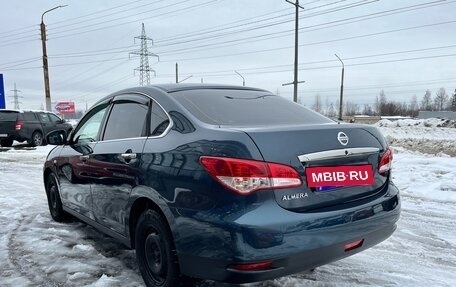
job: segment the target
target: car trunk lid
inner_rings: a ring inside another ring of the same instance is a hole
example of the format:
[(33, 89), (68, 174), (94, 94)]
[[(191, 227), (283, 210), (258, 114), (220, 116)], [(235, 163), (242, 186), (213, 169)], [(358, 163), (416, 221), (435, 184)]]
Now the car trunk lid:
[(388, 173), (379, 173), (378, 168), (381, 155), (386, 151), (387, 145), (384, 138), (376, 128), (368, 126), (343, 124), (325, 124), (327, 125), (292, 126), (272, 128), (242, 128), (252, 139), (258, 147), (265, 161), (286, 164), (296, 169), (300, 175), (303, 182), (302, 186), (293, 188), (274, 190), (275, 199), (280, 206), (287, 209), (298, 211), (307, 211), (324, 208), (341, 206), (355, 200), (372, 196), (380, 192), (387, 181)]

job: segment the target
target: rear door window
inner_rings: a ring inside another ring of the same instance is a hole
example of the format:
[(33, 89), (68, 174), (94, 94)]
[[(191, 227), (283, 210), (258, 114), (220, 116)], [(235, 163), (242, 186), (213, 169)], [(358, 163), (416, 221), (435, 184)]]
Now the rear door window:
[(152, 104), (151, 117), (151, 126), (150, 131), (151, 131), (150, 135), (153, 136), (159, 136), (163, 134), (170, 123), (169, 119), (167, 115), (160, 105), (154, 101)]
[(115, 102), (109, 115), (104, 134), (103, 140), (107, 140), (131, 138), (146, 136), (147, 126), (147, 122), (149, 106), (148, 105), (130, 101), (118, 101), (120, 102)]

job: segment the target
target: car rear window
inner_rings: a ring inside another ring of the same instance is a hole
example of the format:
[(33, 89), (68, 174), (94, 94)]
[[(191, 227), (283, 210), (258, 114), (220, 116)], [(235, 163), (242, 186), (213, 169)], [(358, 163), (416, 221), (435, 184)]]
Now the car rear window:
[(0, 121), (16, 121), (17, 119), (18, 112), (12, 111), (0, 111)]
[(191, 113), (200, 120), (206, 123), (211, 124), (233, 126), (255, 126), (278, 125), (313, 124), (333, 122), (331, 120), (309, 109), (278, 96), (266, 92), (243, 90), (215, 89), (190, 90), (175, 92), (171, 94)]

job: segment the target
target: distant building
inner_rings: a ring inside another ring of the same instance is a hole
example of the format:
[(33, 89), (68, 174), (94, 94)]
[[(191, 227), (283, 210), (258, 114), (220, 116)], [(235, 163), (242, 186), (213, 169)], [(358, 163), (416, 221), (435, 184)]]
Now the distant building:
[(456, 112), (450, 111), (419, 111), (418, 118), (421, 119), (436, 118), (445, 119), (456, 120)]

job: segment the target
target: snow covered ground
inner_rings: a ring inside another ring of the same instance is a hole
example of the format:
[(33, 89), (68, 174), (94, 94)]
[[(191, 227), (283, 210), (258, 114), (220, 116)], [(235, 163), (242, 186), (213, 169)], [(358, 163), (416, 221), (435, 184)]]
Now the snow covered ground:
[[(383, 121), (377, 124), (395, 148), (393, 171), (394, 181), (402, 193), (402, 214), (397, 230), (390, 239), (364, 252), (337, 262), (317, 268), (313, 273), (293, 275), (274, 280), (248, 285), (257, 287), (272, 286), (456, 286), (456, 152), (456, 128), (439, 128), (439, 121), (407, 121), (399, 122)], [(42, 165), (47, 153), (52, 147), (29, 148), (19, 145), (12, 149), (0, 149), (0, 257), (0, 286), (143, 286), (142, 280), (137, 269), (134, 252), (126, 249), (112, 239), (77, 221), (65, 224), (60, 224), (52, 221), (49, 214), (41, 177)], [(212, 282), (202, 282), (201, 287), (222, 285)]]

